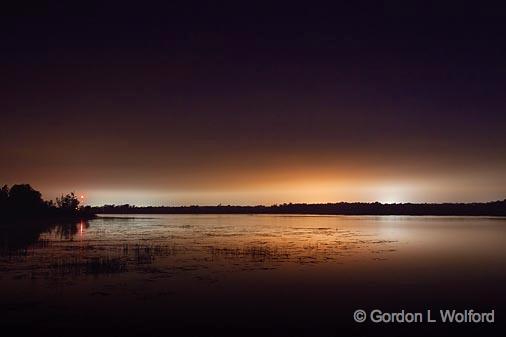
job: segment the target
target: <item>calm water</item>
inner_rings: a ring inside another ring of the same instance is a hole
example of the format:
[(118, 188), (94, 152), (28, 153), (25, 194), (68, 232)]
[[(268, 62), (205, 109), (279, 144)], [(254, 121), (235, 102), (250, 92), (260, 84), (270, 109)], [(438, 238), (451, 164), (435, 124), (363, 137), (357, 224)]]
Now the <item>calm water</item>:
[[(108, 215), (85, 223), (51, 226), (44, 232), (2, 230), (0, 246), (0, 293), (3, 323), (24, 332), (31, 331), (39, 335), (61, 333), (108, 335), (283, 335), (334, 336), (344, 332), (359, 335), (373, 335), (462, 333), (499, 334), (504, 325), (506, 302), (506, 218), (447, 217), (236, 215)], [(457, 309), (496, 310), (496, 324), (475, 325), (393, 326), (353, 322), (353, 312), (357, 309), (380, 309), (384, 311)]]

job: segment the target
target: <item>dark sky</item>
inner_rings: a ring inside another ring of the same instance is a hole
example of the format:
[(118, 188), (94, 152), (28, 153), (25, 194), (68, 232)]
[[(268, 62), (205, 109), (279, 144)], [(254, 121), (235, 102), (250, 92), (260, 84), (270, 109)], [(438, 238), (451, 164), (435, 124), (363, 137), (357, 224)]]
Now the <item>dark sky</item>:
[(506, 12), (501, 8), (452, 6), (429, 2), (416, 5), (404, 3), (354, 2), (353, 7), (321, 7), (316, 5), (251, 7), (239, 2), (234, 6), (213, 4), (152, 6), (143, 3), (73, 7), (41, 5), (27, 8), (5, 8), (1, 15), (1, 78), (0, 82), (1, 140), (0, 183), (30, 183), (48, 198), (72, 190), (85, 195), (88, 203), (183, 204), (248, 204), (299, 201), (475, 201), (506, 198)]

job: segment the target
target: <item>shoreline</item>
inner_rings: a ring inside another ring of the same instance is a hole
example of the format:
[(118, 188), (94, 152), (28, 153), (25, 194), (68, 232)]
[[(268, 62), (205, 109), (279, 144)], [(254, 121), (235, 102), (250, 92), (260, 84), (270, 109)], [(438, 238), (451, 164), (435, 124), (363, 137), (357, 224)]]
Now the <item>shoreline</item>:
[(397, 204), (367, 203), (345, 203), (347, 202), (318, 204), (293, 203), (267, 206), (262, 205), (252, 206), (236, 206), (232, 205), (204, 206), (145, 206), (139, 207), (127, 204), (123, 205), (106, 205), (99, 207), (91, 207), (91, 211), (96, 214), (296, 214), (319, 215), (373, 215), (381, 216), (385, 215), (410, 216), (506, 216), (506, 198), (505, 200), (482, 203), (408, 203)]
[[(116, 218), (126, 219), (128, 215), (201, 215), (262, 215), (285, 216), (357, 216), (389, 216), (424, 217), (422, 216), (431, 217), (490, 217), (505, 218), (506, 215), (484, 214), (351, 214), (329, 213), (246, 213), (229, 213), (225, 212), (221, 213), (183, 212), (159, 213), (149, 213), (140, 212), (136, 213), (97, 213), (95, 217), (90, 219), (103, 218), (115, 218), (114, 215), (122, 215)], [(138, 219), (138, 217), (132, 217), (132, 219)]]

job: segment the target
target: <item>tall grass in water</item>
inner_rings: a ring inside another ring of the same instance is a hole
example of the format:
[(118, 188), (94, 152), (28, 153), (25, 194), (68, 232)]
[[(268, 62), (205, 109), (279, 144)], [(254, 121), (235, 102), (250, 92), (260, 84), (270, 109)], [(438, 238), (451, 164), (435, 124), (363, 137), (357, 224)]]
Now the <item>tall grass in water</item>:
[(133, 255), (134, 259), (137, 264), (150, 264), (154, 262), (156, 256), (170, 256), (176, 254), (176, 247), (173, 245), (145, 245), (137, 244), (133, 245), (125, 244), (123, 247), (123, 255), (128, 256)]
[(58, 274), (69, 275), (77, 275), (86, 274), (90, 275), (109, 274), (119, 273), (127, 271), (126, 262), (120, 258), (100, 257), (93, 257), (86, 259), (71, 258), (69, 259), (62, 259), (50, 265), (50, 268)]

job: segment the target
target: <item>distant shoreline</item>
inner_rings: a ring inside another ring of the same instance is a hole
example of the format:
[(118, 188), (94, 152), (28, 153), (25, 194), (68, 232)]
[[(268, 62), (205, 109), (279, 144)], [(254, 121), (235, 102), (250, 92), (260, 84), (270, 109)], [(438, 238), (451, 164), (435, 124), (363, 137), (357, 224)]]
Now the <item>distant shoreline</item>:
[[(441, 217), (463, 217), (474, 218), (472, 217), (481, 218), (506, 218), (506, 215), (460, 215), (450, 214), (446, 215), (440, 214), (435, 215), (433, 214), (325, 214), (303, 213), (149, 213), (97, 213), (95, 217), (89, 220), (104, 218), (109, 219), (155, 219), (157, 215), (203, 215), (201, 216), (210, 215), (236, 215), (263, 216), (261, 215), (270, 216), (284, 216), (288, 217), (292, 216), (323, 217), (341, 216), (350, 217), (357, 216), (372, 217), (376, 216), (387, 217)], [(146, 217), (138, 217), (135, 215), (142, 216)]]
[(131, 205), (106, 205), (99, 207), (92, 207), (92, 212), (96, 214), (291, 214), (324, 215), (398, 215), (415, 216), (419, 215), (436, 216), (506, 216), (506, 198), (505, 200), (482, 203), (406, 203), (398, 204), (366, 203), (339, 203), (311, 204), (295, 203), (266, 206), (235, 206), (231, 205), (205, 206), (147, 206), (139, 207)]

